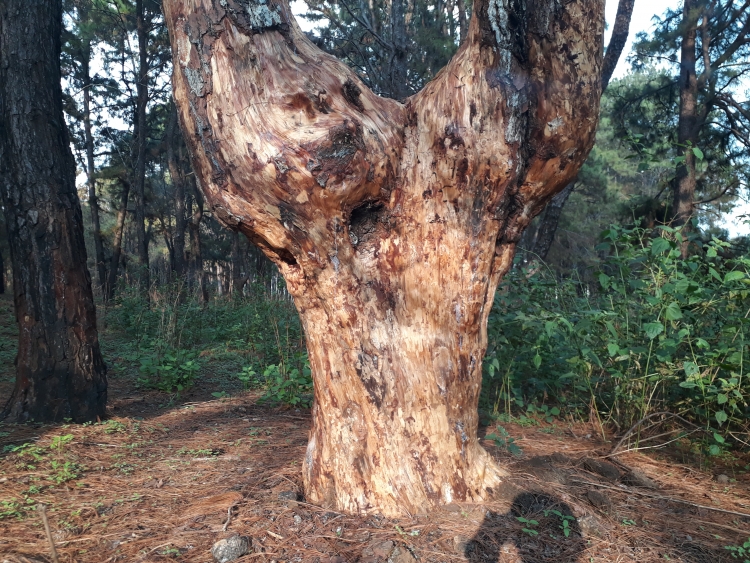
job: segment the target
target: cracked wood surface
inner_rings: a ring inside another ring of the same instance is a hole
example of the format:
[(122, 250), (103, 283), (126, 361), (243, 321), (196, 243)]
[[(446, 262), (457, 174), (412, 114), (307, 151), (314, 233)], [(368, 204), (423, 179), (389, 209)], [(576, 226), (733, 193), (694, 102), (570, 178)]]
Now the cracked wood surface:
[(244, 233), (278, 265), (298, 308), (305, 330), (315, 386), (313, 425), (304, 465), (306, 499), (349, 512), (418, 513), (448, 502), (482, 500), (498, 493), (506, 474), (479, 445), (476, 434), (482, 360), (486, 347), (486, 323), (498, 281), (510, 267), (519, 235), (549, 199), (575, 176), (594, 142), (601, 87), (603, 0), (481, 0), (475, 3), (468, 37), (448, 66), (420, 92), (403, 103), (375, 96), (343, 63), (317, 49), (300, 30), (284, 0), (165, 0), (164, 6), (175, 58), (174, 91), (197, 179), (215, 214), (228, 226)]

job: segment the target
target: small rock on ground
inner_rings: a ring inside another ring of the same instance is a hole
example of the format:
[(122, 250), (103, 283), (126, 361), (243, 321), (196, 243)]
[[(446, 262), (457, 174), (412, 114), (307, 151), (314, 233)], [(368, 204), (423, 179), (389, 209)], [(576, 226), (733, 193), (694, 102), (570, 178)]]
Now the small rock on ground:
[(622, 481), (625, 485), (650, 489), (659, 489), (658, 484), (652, 480), (643, 473), (637, 470), (632, 470), (622, 476)]
[(277, 498), (284, 501), (297, 501), (299, 498), (299, 492), (292, 490), (283, 491), (278, 493)]
[(409, 550), (404, 547), (396, 546), (391, 553), (387, 560), (387, 563), (416, 563), (416, 559)]
[(249, 538), (235, 535), (229, 538), (223, 539), (216, 542), (211, 549), (212, 556), (217, 563), (228, 563), (236, 560), (249, 552), (251, 542)]
[(578, 519), (578, 526), (584, 538), (594, 536), (601, 537), (605, 531), (605, 528), (601, 521), (594, 515), (587, 515)]
[(617, 481), (620, 477), (620, 471), (616, 466), (608, 462), (591, 458), (585, 458), (583, 461), (583, 466), (586, 470), (599, 475), (612, 482)]
[(716, 478), (717, 483), (724, 485), (725, 485), (730, 483), (730, 479), (727, 475), (723, 474), (719, 474)]
[(611, 505), (611, 503), (608, 497), (599, 492), (594, 490), (587, 491), (586, 497), (593, 506), (600, 509), (605, 511), (609, 509)]

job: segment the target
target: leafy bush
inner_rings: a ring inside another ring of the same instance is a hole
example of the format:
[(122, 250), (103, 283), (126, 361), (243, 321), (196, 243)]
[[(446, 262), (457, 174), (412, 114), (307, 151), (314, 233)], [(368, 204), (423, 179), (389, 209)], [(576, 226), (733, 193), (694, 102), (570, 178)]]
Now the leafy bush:
[(310, 406), (312, 399), (313, 383), (309, 363), (306, 354), (298, 358), (299, 367), (288, 368), (286, 364), (270, 365), (265, 369), (263, 376), (266, 380), (267, 390), (261, 401), (272, 401), (291, 405)]
[[(150, 302), (142, 297), (137, 288), (123, 288), (114, 305), (107, 312), (107, 324), (113, 327), (120, 336), (115, 349), (103, 338), (105, 353), (114, 354), (137, 368), (141, 385), (167, 392), (181, 392), (194, 384), (198, 377), (214, 376), (214, 383), (221, 387), (242, 385), (246, 389), (255, 384), (265, 384), (264, 378), (257, 375), (277, 366), (294, 366), (301, 375), (305, 364), (297, 360), (304, 354), (304, 338), (297, 313), (291, 301), (269, 297), (262, 286), (253, 287), (246, 297), (215, 298), (203, 305), (197, 296), (186, 293), (184, 284), (177, 283), (152, 290)], [(281, 367), (282, 378), (287, 378), (293, 370)], [(266, 378), (276, 381), (277, 377), (269, 372)], [(290, 398), (305, 393), (293, 391)], [(225, 376), (239, 372), (236, 379)], [(227, 393), (223, 389), (216, 392), (223, 396)], [(304, 376), (293, 376), (296, 381)]]
[(603, 242), (597, 249), (605, 253), (595, 285), (571, 278), (559, 280), (544, 269), (534, 273), (518, 269), (510, 272), (497, 294), (488, 325), (489, 346), (485, 364), (484, 405), (498, 413), (552, 400), (571, 412), (588, 413), (591, 405), (607, 420), (626, 427), (650, 413), (665, 410), (680, 413), (707, 429), (716, 438), (709, 451), (719, 453), (730, 428), (745, 424), (750, 384), (743, 368), (747, 350), (745, 332), (750, 314), (750, 258), (743, 256), (731, 257), (729, 244), (715, 238), (687, 259), (681, 259), (681, 231), (663, 226), (655, 237), (652, 231), (639, 228), (612, 227), (602, 234)]

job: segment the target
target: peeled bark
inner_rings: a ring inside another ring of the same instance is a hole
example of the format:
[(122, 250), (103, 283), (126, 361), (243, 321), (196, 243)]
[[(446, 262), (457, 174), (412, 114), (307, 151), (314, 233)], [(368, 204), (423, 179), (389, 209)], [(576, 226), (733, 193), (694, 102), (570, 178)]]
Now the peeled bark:
[(16, 421), (61, 421), (68, 418), (76, 422), (92, 421), (104, 416), (107, 393), (105, 366), (100, 353), (90, 275), (87, 268), (81, 208), (75, 185), (75, 164), (69, 146), (69, 138), (63, 115), (60, 65), (62, 9), (60, 0), (4, 0), (0, 5), (0, 165), (0, 183), (13, 271), (14, 301), (19, 330), (19, 346), (16, 361), (16, 385), (3, 413)]
[[(602, 67), (602, 91), (606, 90), (626, 44), (629, 33), (629, 29), (635, 0), (619, 0), (618, 7), (612, 34), (608, 43)], [(554, 241), (564, 207), (575, 186), (575, 180), (563, 190), (550, 200), (542, 215), (532, 248), (532, 253), (541, 260), (545, 260)]]
[(518, 238), (535, 214), (574, 177), (591, 148), (598, 119), (604, 2), (599, 0), (476, 1), (468, 36), (451, 62), (424, 90), (402, 103), (373, 95), (346, 65), (317, 49), (301, 32), (284, 0), (165, 0), (164, 7), (175, 59), (174, 94), (198, 179), (216, 217), (253, 240), (280, 268), (303, 321), (315, 386), (312, 428), (303, 471), (306, 499), (347, 512), (418, 513), (449, 502), (486, 500), (498, 490), (506, 474), (478, 444), (477, 411), (488, 316), (498, 281), (510, 267)]

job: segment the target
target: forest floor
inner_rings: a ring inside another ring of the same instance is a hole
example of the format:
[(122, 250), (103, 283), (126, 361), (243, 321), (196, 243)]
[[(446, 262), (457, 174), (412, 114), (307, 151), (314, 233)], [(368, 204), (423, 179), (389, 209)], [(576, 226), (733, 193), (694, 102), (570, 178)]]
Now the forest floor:
[[(0, 562), (53, 561), (39, 506), (44, 504), (60, 563), (176, 561), (208, 563), (213, 560), (210, 549), (219, 540), (237, 535), (250, 538), (250, 550), (238, 562), (374, 563), (449, 562), (565, 563), (682, 561), (691, 563), (741, 561), (749, 557), (725, 546), (742, 546), (750, 536), (750, 456), (701, 457), (684, 441), (654, 452), (629, 452), (606, 458), (616, 440), (590, 423), (524, 418), (501, 424), (508, 436), (482, 442), (514, 476), (504, 499), (481, 505), (457, 503), (430, 514), (398, 519), (347, 516), (303, 502), (300, 470), (310, 422), (309, 410), (260, 406), (258, 391), (233, 390), (230, 397), (215, 398), (211, 381), (202, 381), (177, 401), (162, 393), (140, 389), (126, 362), (117, 356), (114, 336), (104, 331), (102, 339), (110, 368), (109, 419), (90, 425), (0, 424)], [(12, 389), (14, 341), (11, 303), (0, 299), (0, 402), (4, 402)], [(480, 429), (480, 437), (497, 430), (494, 426)]]

